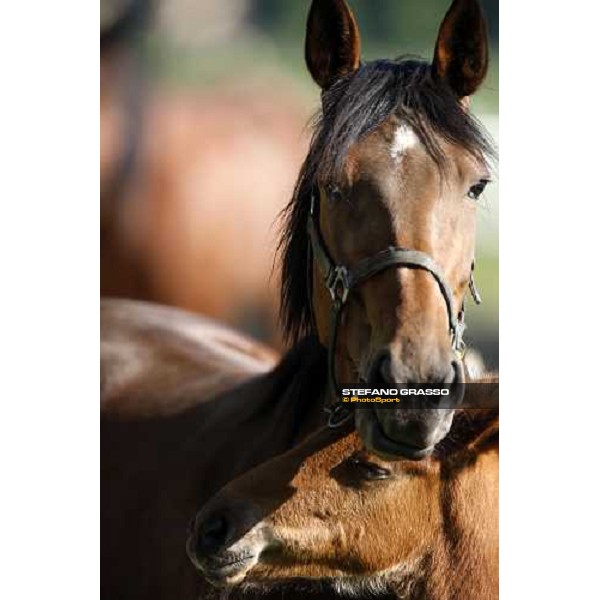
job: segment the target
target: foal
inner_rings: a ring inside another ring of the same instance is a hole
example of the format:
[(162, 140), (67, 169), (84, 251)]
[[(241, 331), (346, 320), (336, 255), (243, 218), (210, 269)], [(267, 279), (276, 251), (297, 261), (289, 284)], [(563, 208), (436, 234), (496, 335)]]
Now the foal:
[(309, 580), (320, 580), (322, 587), (355, 595), (372, 594), (412, 599), (453, 600), (490, 600), (498, 597), (498, 409), (481, 409), (460, 411), (449, 436), (426, 461), (384, 461), (364, 450), (359, 437), (352, 431), (321, 430), (297, 448), (257, 468), (226, 486), (199, 514), (188, 544), (188, 552), (195, 565), (216, 585), (266, 589)]

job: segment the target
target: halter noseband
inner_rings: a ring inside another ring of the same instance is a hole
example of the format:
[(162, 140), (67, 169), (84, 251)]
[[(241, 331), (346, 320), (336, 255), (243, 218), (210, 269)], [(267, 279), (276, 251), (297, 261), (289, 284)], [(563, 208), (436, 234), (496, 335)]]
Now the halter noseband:
[[(330, 293), (332, 302), (330, 314), (328, 353), (328, 373), (330, 389), (334, 395), (339, 394), (335, 370), (335, 356), (339, 326), (343, 310), (351, 291), (368, 279), (391, 267), (404, 267), (424, 270), (431, 274), (437, 282), (447, 310), (452, 348), (460, 356), (464, 349), (463, 333), (465, 329), (464, 302), (457, 316), (453, 308), (453, 296), (440, 268), (431, 257), (422, 252), (398, 247), (390, 247), (357, 262), (352, 268), (335, 264), (327, 250), (320, 230), (317, 204), (314, 191), (311, 195), (311, 205), (307, 225), (310, 245), (309, 250), (312, 254), (323, 277), (325, 286)], [(344, 422), (350, 414), (343, 405), (339, 404), (334, 409), (330, 409), (329, 426), (337, 426)], [(471, 294), (476, 304), (481, 304), (481, 299), (476, 287), (473, 275), (474, 265), (473, 261), (469, 286)], [(320, 199), (325, 198), (325, 193), (319, 185)], [(308, 264), (310, 269), (311, 260)]]

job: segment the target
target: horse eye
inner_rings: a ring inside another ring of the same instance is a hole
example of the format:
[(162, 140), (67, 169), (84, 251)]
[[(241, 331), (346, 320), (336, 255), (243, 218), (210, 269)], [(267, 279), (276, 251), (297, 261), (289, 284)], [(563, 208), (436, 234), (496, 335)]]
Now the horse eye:
[(358, 458), (354, 458), (351, 460), (351, 464), (357, 471), (362, 479), (371, 481), (387, 479), (391, 477), (391, 471), (373, 463), (362, 460)]
[(332, 184), (327, 186), (326, 191), (328, 199), (332, 201), (337, 201), (341, 199), (342, 197), (342, 192), (336, 185)]
[(478, 200), (481, 195), (484, 191), (490, 181), (485, 179), (482, 179), (476, 184), (471, 187), (468, 193), (468, 197), (474, 200)]

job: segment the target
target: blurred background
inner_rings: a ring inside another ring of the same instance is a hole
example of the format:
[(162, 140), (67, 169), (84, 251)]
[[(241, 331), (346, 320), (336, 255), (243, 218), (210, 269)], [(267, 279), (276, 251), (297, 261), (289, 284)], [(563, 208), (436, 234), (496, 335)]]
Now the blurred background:
[[(310, 0), (101, 0), (101, 294), (152, 300), (211, 315), (283, 349), (277, 328), (278, 275), (274, 259), (279, 233), (277, 216), (290, 199), (298, 171), (308, 146), (310, 118), (319, 107), (319, 91), (305, 69), (303, 51), (305, 23)], [(449, 0), (350, 0), (361, 29), (364, 59), (414, 54), (429, 58)], [(489, 368), (498, 368), (498, 185), (496, 181), (488, 187), (480, 209), (476, 277), (484, 302), (481, 307), (467, 305), (467, 343), (481, 351)], [(472, 103), (474, 112), (498, 141), (498, 0), (482, 0), (492, 38), (492, 60), (489, 78)]]

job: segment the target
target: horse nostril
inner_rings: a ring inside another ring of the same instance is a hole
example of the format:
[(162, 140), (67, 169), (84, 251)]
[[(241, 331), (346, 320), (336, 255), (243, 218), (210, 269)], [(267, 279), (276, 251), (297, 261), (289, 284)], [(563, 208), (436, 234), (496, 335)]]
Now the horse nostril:
[(197, 536), (196, 549), (198, 556), (204, 556), (213, 554), (220, 550), (227, 542), (231, 528), (229, 520), (222, 514), (213, 514), (206, 519), (200, 524)]
[(392, 373), (392, 366), (391, 355), (389, 351), (381, 351), (373, 361), (370, 370), (369, 369), (368, 383), (372, 385), (381, 384), (394, 384), (394, 377)]

